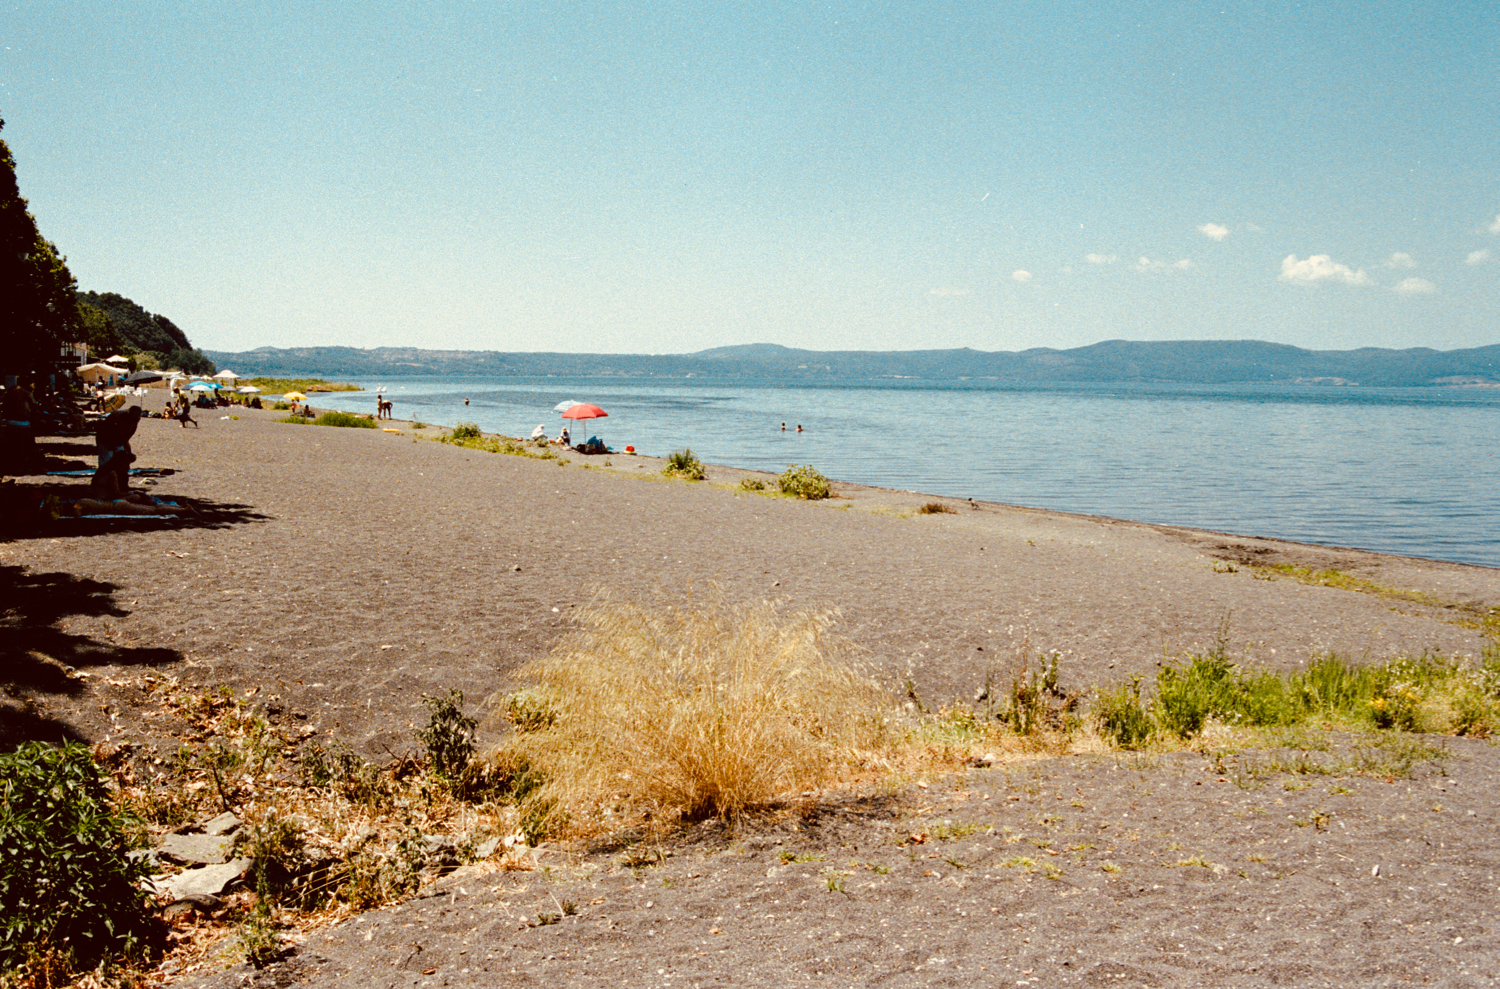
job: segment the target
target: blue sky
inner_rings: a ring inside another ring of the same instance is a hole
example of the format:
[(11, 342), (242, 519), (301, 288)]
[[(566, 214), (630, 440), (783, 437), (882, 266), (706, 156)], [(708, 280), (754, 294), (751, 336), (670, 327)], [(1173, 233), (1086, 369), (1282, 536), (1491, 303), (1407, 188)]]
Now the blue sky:
[(1426, 346), (1443, 349), (1500, 343), (1500, 7), (1482, 2), (1208, 3), (496, 3), (0, 2), (0, 115), (32, 210), (85, 289), (118, 292), (174, 320), (203, 348), (329, 345), (665, 353), (760, 341), (821, 350), (1071, 347), (1109, 339), (1263, 339), (1316, 349)]

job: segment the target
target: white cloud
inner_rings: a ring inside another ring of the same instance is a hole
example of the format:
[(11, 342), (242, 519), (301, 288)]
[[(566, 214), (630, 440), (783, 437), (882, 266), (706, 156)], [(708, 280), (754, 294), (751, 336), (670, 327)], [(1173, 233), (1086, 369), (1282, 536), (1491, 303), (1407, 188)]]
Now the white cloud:
[(1465, 262), (1468, 265), (1478, 265), (1483, 263), (1489, 259), (1491, 252), (1487, 249), (1481, 249), (1470, 252), (1467, 256)]
[(1176, 262), (1170, 262), (1150, 259), (1142, 255), (1132, 267), (1135, 271), (1148, 272), (1158, 272), (1183, 271), (1195, 267), (1190, 259), (1183, 259)]
[(941, 286), (930, 289), (930, 294), (945, 297), (958, 297), (970, 295), (970, 290), (948, 286)]
[(1425, 279), (1413, 277), (1405, 279), (1393, 286), (1393, 290), (1404, 295), (1430, 294), (1436, 291), (1436, 286), (1431, 282)]
[(1404, 252), (1397, 252), (1390, 255), (1388, 259), (1381, 266), (1391, 269), (1410, 269), (1416, 267), (1416, 263), (1411, 254)]
[(1095, 253), (1090, 253), (1085, 256), (1085, 261), (1091, 264), (1100, 265), (1111, 264), (1115, 263), (1117, 259), (1117, 255), (1107, 255)]
[(1500, 214), (1497, 214), (1495, 220), (1490, 223), (1487, 228), (1489, 232), (1500, 234)]
[(1011, 274), (1012, 279), (1018, 282), (1024, 283), (1032, 280), (1033, 276), (1031, 272), (1024, 270), (1017, 270)]
[(1228, 227), (1219, 224), (1211, 223), (1206, 223), (1196, 228), (1205, 236), (1216, 241), (1222, 241), (1229, 236), (1230, 231)]
[(1311, 284), (1322, 281), (1334, 281), (1352, 285), (1364, 285), (1373, 283), (1363, 270), (1352, 270), (1345, 265), (1332, 262), (1329, 255), (1314, 255), (1300, 262), (1294, 253), (1283, 260), (1279, 280), (1300, 284)]

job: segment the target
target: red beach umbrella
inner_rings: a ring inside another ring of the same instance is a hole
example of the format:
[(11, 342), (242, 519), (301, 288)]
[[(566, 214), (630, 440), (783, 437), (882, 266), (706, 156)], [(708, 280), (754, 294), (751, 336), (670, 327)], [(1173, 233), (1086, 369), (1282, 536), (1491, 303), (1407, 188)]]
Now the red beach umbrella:
[(607, 417), (608, 413), (596, 405), (588, 404), (576, 404), (561, 412), (561, 419), (586, 420)]
[(565, 419), (584, 420), (605, 417), (609, 414), (598, 406), (589, 404), (578, 404), (568, 408), (561, 413), (561, 417)]

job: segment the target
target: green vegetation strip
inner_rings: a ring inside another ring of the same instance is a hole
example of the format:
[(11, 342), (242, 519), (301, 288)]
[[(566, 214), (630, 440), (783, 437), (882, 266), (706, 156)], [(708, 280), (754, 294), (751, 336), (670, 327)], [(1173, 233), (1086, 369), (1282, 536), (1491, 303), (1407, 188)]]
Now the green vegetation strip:
[(263, 393), (272, 394), (283, 394), (297, 390), (304, 393), (362, 391), (363, 387), (350, 383), (338, 383), (316, 378), (287, 378), (256, 377), (241, 381), (245, 383), (260, 388)]

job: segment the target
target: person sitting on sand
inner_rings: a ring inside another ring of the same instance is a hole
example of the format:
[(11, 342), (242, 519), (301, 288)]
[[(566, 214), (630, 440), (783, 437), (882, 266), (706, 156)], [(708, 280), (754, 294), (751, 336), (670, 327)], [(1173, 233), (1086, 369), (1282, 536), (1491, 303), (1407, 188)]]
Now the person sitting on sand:
[(110, 413), (99, 426), (96, 438), (98, 453), (98, 466), (89, 486), (93, 494), (108, 499), (123, 497), (128, 491), (129, 465), (135, 458), (130, 449), (130, 440), (137, 428), (141, 415), (140, 406), (131, 406), (125, 409)]
[(561, 431), (559, 436), (555, 442), (560, 445), (566, 447), (570, 445), (570, 434), (568, 429), (565, 425)]

